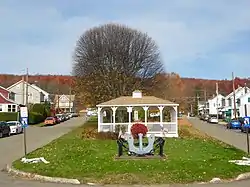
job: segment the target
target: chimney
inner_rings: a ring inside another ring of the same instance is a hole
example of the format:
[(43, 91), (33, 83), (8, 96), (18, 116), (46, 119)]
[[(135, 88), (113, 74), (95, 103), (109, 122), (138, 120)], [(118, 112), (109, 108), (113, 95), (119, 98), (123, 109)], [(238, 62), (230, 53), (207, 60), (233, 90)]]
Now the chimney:
[(135, 90), (132, 94), (132, 98), (142, 98), (142, 92), (138, 90)]

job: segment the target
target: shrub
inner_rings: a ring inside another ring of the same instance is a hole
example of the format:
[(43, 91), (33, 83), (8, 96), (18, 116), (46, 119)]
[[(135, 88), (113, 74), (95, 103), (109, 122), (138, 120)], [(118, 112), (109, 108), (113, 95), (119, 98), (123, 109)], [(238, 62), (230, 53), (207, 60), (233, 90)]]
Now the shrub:
[(31, 124), (37, 124), (43, 122), (45, 119), (45, 117), (41, 114), (34, 112), (30, 112), (29, 114), (28, 123)]
[(48, 117), (50, 114), (50, 110), (49, 105), (43, 104), (35, 104), (31, 106), (30, 112), (32, 112), (40, 114), (44, 116), (44, 118)]
[(17, 117), (18, 113), (16, 112), (0, 112), (0, 121), (16, 121), (18, 116)]

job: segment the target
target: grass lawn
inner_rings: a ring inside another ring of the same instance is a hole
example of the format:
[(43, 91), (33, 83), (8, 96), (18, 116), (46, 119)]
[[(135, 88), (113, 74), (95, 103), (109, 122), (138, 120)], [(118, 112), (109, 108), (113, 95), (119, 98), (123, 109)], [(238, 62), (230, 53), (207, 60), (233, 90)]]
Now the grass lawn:
[(14, 167), (20, 170), (37, 173), (42, 175), (71, 178), (76, 178), (83, 182), (92, 182), (102, 184), (153, 184), (188, 183), (198, 181), (208, 181), (215, 177), (226, 179), (234, 177), (243, 172), (250, 171), (250, 167), (244, 166), (238, 166), (227, 161), (233, 159), (240, 159), (245, 153), (230, 146), (213, 139), (195, 129), (189, 125), (180, 125), (180, 139), (170, 138), (166, 140), (165, 151), (169, 159), (164, 160), (121, 160), (115, 161), (114, 157), (117, 153), (117, 146), (115, 140), (101, 140), (82, 138), (82, 132), (96, 125), (96, 121), (89, 121), (83, 127), (79, 128), (64, 136), (54, 141), (48, 145), (29, 154), (28, 157), (43, 157), (51, 163), (47, 164), (40, 163), (36, 164), (24, 164), (19, 161), (14, 161)]

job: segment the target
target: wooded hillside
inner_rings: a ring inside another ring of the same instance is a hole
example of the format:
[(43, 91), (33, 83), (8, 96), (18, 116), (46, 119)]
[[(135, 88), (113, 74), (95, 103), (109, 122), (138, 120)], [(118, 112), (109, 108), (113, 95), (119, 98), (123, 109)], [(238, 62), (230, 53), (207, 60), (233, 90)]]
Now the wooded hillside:
[[(160, 97), (174, 101), (181, 104), (183, 111), (189, 108), (190, 103), (193, 103), (197, 95), (200, 99), (202, 101), (211, 97), (215, 94), (215, 88), (216, 82), (218, 82), (219, 88), (219, 93), (226, 95), (232, 91), (232, 80), (212, 80), (189, 78), (181, 78), (178, 74), (172, 73), (162, 75), (158, 81), (162, 81), (165, 91), (166, 92), (158, 92), (157, 88), (152, 88), (151, 94)], [(74, 79), (72, 76), (58, 75), (29, 75), (29, 83), (33, 83), (52, 94), (58, 94), (56, 93), (64, 94), (68, 94), (70, 86), (74, 87)], [(7, 88), (9, 86), (22, 79), (22, 77), (17, 75), (0, 75), (0, 85)], [(250, 87), (250, 79), (245, 79), (235, 78), (235, 86), (244, 86), (245, 84)]]

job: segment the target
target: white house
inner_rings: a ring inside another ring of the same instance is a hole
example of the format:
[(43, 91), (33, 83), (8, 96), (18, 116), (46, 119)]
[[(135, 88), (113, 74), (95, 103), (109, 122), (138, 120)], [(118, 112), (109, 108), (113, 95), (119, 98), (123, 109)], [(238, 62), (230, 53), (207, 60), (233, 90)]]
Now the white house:
[(55, 108), (57, 108), (63, 110), (65, 112), (74, 112), (75, 106), (75, 95), (66, 95), (62, 94), (64, 95), (55, 95), (54, 102)]
[(239, 117), (241, 117), (250, 116), (250, 92), (249, 92), (244, 95), (240, 97), (239, 97), (238, 101), (239, 107)]
[(28, 83), (23, 80), (21, 80), (7, 88), (8, 91), (15, 93), (15, 97), (13, 99), (16, 103), (21, 104), (26, 104), (26, 99), (27, 92), (26, 90), (28, 84), (28, 103), (34, 104), (44, 102), (47, 96), (47, 100), (49, 96), (49, 95), (47, 92), (41, 89), (35, 85), (31, 84)]
[(217, 96), (213, 97), (214, 98), (208, 100), (208, 109), (209, 115), (215, 115), (217, 114), (217, 110), (218, 110), (218, 114), (222, 114), (221, 110), (224, 106), (225, 105), (224, 100), (225, 97), (223, 95), (219, 94)]
[[(225, 97), (225, 106), (223, 110), (224, 113), (225, 111), (225, 116), (232, 118), (234, 118), (234, 94), (232, 91), (230, 94)], [(240, 100), (238, 99), (247, 93), (250, 92), (250, 89), (247, 87), (238, 87), (235, 91), (235, 95), (236, 107), (235, 107), (237, 111), (236, 116), (240, 115), (239, 114)]]

